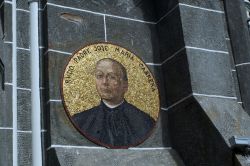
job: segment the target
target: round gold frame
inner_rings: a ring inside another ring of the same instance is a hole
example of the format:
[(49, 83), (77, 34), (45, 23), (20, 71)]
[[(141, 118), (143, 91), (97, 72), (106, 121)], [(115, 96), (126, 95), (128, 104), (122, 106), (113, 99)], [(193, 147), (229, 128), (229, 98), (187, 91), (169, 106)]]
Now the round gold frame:
[(129, 86), (128, 91), (125, 95), (125, 99), (130, 103), (131, 103), (141, 110), (148, 114), (157, 121), (160, 106), (159, 93), (157, 85), (155, 80), (153, 76), (148, 68), (144, 62), (130, 51), (117, 45), (109, 43), (97, 43), (95, 44), (87, 45), (74, 53), (70, 59), (67, 65), (63, 74), (62, 83), (62, 95), (64, 102), (64, 106), (70, 116), (82, 111), (87, 110), (95, 106), (99, 105), (100, 99), (96, 90), (95, 83), (95, 79), (93, 74), (96, 62), (104, 58), (111, 58), (119, 62), (126, 68), (128, 76), (128, 84)]

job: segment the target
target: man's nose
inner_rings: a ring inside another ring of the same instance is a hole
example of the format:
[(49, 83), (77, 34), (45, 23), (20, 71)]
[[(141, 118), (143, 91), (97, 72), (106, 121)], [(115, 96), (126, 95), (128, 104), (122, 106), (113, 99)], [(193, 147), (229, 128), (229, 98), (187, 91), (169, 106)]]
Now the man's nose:
[(102, 83), (106, 85), (106, 83), (107, 85), (109, 81), (107, 76), (103, 77)]

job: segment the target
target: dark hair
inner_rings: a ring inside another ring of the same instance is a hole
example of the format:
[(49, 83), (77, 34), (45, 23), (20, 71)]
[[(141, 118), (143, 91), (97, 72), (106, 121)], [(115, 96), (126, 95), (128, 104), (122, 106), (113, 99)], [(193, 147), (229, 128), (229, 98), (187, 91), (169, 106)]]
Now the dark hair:
[(124, 81), (128, 81), (127, 72), (125, 67), (119, 62), (113, 59), (109, 58), (102, 58), (104, 59), (99, 59), (101, 60), (97, 61), (96, 66), (102, 61), (111, 61), (113, 63), (117, 64), (121, 70), (122, 74), (122, 78)]

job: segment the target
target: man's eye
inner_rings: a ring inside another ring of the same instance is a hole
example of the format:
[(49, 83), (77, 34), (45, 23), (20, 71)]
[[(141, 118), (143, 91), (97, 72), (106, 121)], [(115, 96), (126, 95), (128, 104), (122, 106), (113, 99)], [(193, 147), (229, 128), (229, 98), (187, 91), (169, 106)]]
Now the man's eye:
[(118, 77), (114, 75), (109, 75), (108, 78), (109, 80), (116, 81), (118, 80)]
[(103, 75), (98, 74), (100, 75), (98, 75), (97, 73), (96, 78), (99, 79), (103, 78)]

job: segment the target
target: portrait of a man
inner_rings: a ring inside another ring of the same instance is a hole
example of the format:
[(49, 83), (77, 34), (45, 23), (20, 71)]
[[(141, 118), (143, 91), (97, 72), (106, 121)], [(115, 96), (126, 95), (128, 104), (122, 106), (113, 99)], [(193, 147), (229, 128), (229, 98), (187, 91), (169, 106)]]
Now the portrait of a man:
[(149, 134), (155, 124), (155, 120), (146, 113), (139, 109), (135, 106), (125, 100), (124, 96), (128, 89), (128, 78), (126, 68), (122, 64), (115, 60), (110, 58), (105, 58), (100, 60), (96, 63), (94, 72), (95, 78), (96, 89), (100, 98), (100, 104), (88, 110), (83, 111), (72, 116), (72, 119), (76, 126), (80, 129), (83, 134), (92, 140), (105, 146), (113, 148), (118, 148), (134, 146), (142, 142)]

